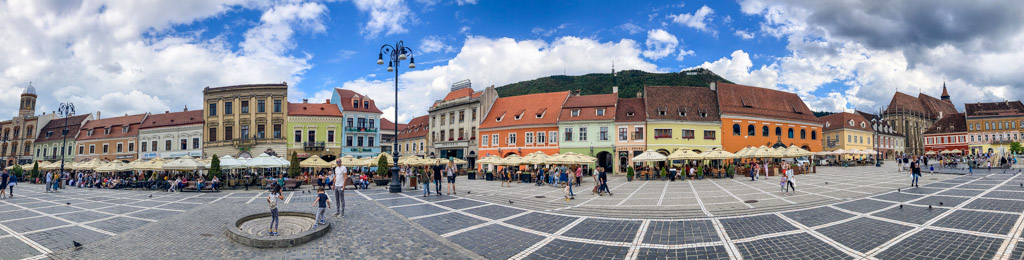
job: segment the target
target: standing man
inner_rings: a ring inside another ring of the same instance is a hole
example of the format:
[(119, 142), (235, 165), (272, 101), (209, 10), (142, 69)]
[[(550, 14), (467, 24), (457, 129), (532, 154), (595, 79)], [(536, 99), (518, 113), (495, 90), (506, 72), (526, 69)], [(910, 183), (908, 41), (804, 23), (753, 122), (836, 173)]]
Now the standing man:
[(445, 166), (445, 171), (447, 176), (448, 190), (449, 196), (450, 194), (454, 194), (458, 195), (455, 189), (455, 182), (456, 174), (455, 176), (456, 168), (452, 160), (449, 160), (449, 161), (446, 167)]
[(598, 179), (600, 184), (599, 189), (599, 194), (603, 191), (608, 193), (611, 197), (613, 195), (609, 188), (607, 184), (607, 175), (604, 168), (599, 166), (597, 169), (598, 173)]
[(50, 192), (51, 190), (51, 183), (53, 176), (53, 175), (52, 171), (47, 171), (45, 178), (46, 188), (46, 192)]
[(918, 180), (921, 173), (920, 164), (919, 160), (915, 158), (915, 160), (911, 162), (910, 166), (912, 178), (912, 183), (911, 187), (919, 187), (918, 184)]
[(443, 168), (441, 167), (443, 166), (435, 165), (432, 168), (433, 174), (432, 178), (436, 187), (436, 194), (437, 196), (441, 196), (441, 180), (442, 176), (441, 172)]
[(0, 198), (4, 198), (5, 194), (5, 191), (9, 181), (10, 181), (10, 177), (9, 173), (5, 170), (3, 170), (0, 174)]
[(339, 158), (337, 161), (337, 166), (334, 171), (334, 191), (336, 199), (337, 212), (336, 212), (335, 216), (339, 215), (344, 216), (344, 212), (345, 202), (344, 196), (345, 184), (348, 177), (347, 175), (348, 171), (347, 167), (341, 164), (341, 160)]

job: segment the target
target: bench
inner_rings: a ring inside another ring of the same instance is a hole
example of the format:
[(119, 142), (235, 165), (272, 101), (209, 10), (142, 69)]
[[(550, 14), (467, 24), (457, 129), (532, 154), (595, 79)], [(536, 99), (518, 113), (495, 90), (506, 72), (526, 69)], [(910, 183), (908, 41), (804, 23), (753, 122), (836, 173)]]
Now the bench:
[[(199, 190), (196, 189), (196, 181), (188, 181), (182, 190), (182, 191), (189, 190), (193, 190), (198, 192)], [(207, 191), (213, 191), (212, 182), (210, 181), (204, 181), (202, 187), (203, 185), (202, 190)]]
[[(282, 191), (289, 190), (295, 190), (300, 188), (303, 182), (302, 180), (294, 179), (285, 179), (284, 184), (283, 188), (282, 186)], [(276, 180), (274, 181), (265, 180), (267, 184), (265, 186), (266, 189), (271, 189), (276, 182), (277, 184)]]

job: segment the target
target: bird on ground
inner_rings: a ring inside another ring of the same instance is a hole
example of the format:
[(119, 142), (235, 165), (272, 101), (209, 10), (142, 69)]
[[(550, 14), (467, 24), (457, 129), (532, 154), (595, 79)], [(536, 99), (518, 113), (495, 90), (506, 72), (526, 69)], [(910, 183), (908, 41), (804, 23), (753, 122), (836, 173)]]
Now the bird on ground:
[(82, 244), (76, 241), (72, 241), (73, 243), (74, 248), (77, 249), (82, 247)]
[(152, 194), (151, 194), (147, 197), (152, 198)]
[(511, 204), (513, 204), (513, 201), (511, 200), (507, 201)]
[(901, 191), (902, 190), (898, 188), (897, 192), (900, 193)]
[(903, 205), (901, 203), (899, 206), (900, 209), (903, 209)]
[(471, 194), (471, 191), (467, 191), (467, 194)]
[(827, 185), (828, 183), (826, 180), (825, 184)]
[(928, 208), (930, 210), (932, 210), (932, 205), (929, 205)]
[(939, 205), (942, 206), (945, 204), (943, 202), (939, 202)]
[(72, 204), (69, 202), (67, 202), (66, 205), (69, 206)]

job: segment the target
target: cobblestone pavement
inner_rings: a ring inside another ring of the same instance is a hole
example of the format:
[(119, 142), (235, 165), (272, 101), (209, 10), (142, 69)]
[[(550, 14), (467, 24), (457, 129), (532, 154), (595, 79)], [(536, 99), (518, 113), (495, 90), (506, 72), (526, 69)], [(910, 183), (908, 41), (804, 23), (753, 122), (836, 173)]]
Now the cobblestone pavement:
[[(885, 259), (908, 258), (941, 259), (1021, 259), (1024, 251), (1024, 175), (999, 174), (951, 175), (924, 175), (920, 188), (909, 188), (907, 174), (874, 167), (846, 168), (820, 168), (817, 174), (797, 176), (797, 194), (781, 195), (776, 179), (752, 181), (747, 178), (682, 181), (634, 181), (612, 178), (613, 196), (596, 196), (583, 188), (571, 202), (561, 200), (558, 188), (518, 183), (512, 188), (497, 187), (499, 183), (459, 178), (457, 195), (422, 197), (422, 191), (413, 190), (392, 194), (381, 188), (346, 192), (346, 217), (328, 217), (333, 222), (331, 234), (303, 245), (284, 249), (254, 249), (231, 242), (223, 234), (227, 222), (249, 214), (267, 211), (262, 192), (176, 193), (70, 189), (54, 194), (28, 190), (37, 186), (23, 185), (17, 198), (0, 200), (0, 259), (35, 258), (78, 259), (173, 257), (193, 256), (230, 259), (272, 258), (449, 259), (656, 259), (676, 258), (721, 259)], [(313, 193), (287, 192), (282, 211), (312, 211)], [(82, 249), (71, 249), (71, 239), (86, 244)]]

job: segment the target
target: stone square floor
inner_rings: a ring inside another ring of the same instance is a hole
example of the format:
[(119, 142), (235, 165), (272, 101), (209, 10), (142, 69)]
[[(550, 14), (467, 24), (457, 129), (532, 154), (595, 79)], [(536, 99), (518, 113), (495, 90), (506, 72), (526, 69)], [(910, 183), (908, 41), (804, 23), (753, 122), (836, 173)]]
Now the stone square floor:
[[(1020, 259), (1024, 245), (1024, 175), (1000, 174), (951, 175), (926, 173), (921, 179), (920, 188), (910, 188), (908, 174), (888, 167), (818, 168), (818, 173), (796, 176), (796, 192), (781, 193), (777, 177), (689, 180), (678, 181), (644, 180), (627, 181), (620, 175), (609, 179), (614, 196), (592, 194), (593, 181), (585, 176), (581, 187), (574, 187), (575, 200), (565, 201), (560, 188), (523, 182), (506, 188), (493, 181), (457, 179), (458, 194), (423, 197), (423, 191), (406, 189), (401, 193), (388, 193), (385, 187), (346, 191), (346, 216), (328, 216), (333, 228), (328, 235), (297, 247), (277, 249), (254, 249), (230, 241), (223, 233), (229, 222), (249, 214), (267, 212), (266, 191), (227, 191), (208, 193), (180, 193), (72, 188), (46, 194), (40, 185), (19, 185), (14, 198), (0, 200), (0, 259), (120, 259), (200, 257), (218, 259), (680, 259)], [(285, 192), (281, 210), (311, 212), (315, 194), (306, 188)], [(81, 249), (72, 249), (72, 240), (84, 244)]]

